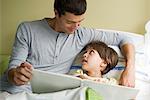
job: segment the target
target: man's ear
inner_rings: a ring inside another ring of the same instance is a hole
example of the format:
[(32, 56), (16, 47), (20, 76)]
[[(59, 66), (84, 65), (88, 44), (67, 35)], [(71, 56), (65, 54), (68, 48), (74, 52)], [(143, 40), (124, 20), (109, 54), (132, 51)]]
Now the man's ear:
[(59, 17), (59, 14), (57, 10), (55, 9), (54, 8), (55, 17)]

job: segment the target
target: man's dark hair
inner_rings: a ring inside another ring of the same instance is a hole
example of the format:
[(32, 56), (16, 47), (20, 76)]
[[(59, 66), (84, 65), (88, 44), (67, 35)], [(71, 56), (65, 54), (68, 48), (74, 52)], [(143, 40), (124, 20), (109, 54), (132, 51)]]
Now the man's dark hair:
[(81, 15), (85, 13), (87, 5), (86, 0), (55, 0), (54, 5), (54, 9), (58, 11), (59, 16), (66, 14), (64, 13), (66, 12), (73, 13), (75, 15)]

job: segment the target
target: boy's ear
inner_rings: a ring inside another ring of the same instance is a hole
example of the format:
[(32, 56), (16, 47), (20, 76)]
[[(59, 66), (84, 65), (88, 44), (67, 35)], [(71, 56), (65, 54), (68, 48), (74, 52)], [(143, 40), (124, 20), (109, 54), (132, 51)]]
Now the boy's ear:
[(102, 71), (106, 69), (107, 64), (104, 60), (101, 64), (102, 69), (101, 67), (101, 69)]

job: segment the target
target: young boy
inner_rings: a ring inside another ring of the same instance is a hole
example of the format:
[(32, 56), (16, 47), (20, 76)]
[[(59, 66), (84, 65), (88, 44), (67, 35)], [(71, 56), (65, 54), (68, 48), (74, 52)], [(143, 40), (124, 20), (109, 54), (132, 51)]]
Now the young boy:
[(102, 78), (102, 75), (106, 74), (108, 72), (116, 66), (118, 62), (118, 55), (115, 50), (107, 46), (105, 43), (101, 42), (91, 42), (93, 43), (89, 43), (82, 51), (82, 57), (81, 61), (82, 67), (73, 66), (71, 67), (71, 71), (68, 73), (72, 75), (78, 76), (84, 79), (88, 79), (99, 82), (111, 84), (117, 84), (117, 81), (115, 79), (111, 78)]

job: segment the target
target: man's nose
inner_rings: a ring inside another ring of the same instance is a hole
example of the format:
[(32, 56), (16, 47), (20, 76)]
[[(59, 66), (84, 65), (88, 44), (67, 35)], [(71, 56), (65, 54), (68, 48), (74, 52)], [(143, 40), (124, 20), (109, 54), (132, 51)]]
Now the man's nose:
[(76, 22), (76, 27), (79, 27), (80, 26), (80, 22), (78, 22), (77, 24)]
[(76, 22), (75, 24), (74, 22), (74, 28), (78, 28), (80, 26), (80, 22)]

